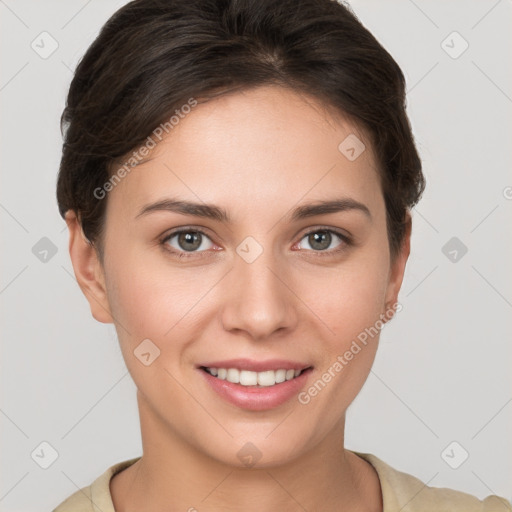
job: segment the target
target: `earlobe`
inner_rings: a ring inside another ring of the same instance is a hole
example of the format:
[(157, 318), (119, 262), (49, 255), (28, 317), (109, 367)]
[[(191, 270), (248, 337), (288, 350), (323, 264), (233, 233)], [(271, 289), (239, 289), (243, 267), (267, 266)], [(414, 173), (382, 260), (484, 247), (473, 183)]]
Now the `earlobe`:
[(95, 248), (87, 239), (84, 234), (81, 226), (74, 211), (68, 210), (66, 213), (65, 218), (69, 231), (69, 251), (76, 279), (90, 306), (91, 313), (96, 320), (103, 323), (113, 323), (112, 317), (105, 284), (104, 271)]
[(398, 296), (403, 280), (406, 265), (410, 252), (410, 243), (412, 227), (412, 220), (409, 212), (406, 213), (406, 222), (404, 238), (401, 248), (390, 268), (389, 281), (386, 296), (385, 298), (386, 310), (385, 314), (394, 308), (393, 307), (398, 301)]

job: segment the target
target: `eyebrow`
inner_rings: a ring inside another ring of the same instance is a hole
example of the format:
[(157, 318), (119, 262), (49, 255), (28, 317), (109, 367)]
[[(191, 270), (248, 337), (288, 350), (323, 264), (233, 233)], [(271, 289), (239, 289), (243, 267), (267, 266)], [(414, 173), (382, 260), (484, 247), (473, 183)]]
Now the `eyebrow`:
[[(216, 205), (204, 203), (199, 203), (169, 198), (145, 205), (136, 216), (136, 219), (154, 212), (161, 211), (166, 211), (210, 219), (231, 224), (231, 219), (226, 210)], [(294, 222), (303, 219), (321, 215), (347, 211), (359, 211), (363, 213), (371, 220), (372, 217), (369, 209), (366, 205), (351, 198), (340, 198), (302, 205), (294, 209), (291, 214), (286, 215)]]

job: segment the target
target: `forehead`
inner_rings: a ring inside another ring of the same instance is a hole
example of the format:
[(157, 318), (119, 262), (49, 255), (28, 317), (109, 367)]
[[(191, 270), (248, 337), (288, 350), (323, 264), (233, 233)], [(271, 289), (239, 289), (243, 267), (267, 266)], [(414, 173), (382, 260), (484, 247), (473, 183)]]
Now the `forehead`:
[(169, 132), (151, 152), (147, 160), (133, 168), (116, 186), (109, 196), (109, 207), (122, 207), (127, 215), (147, 203), (170, 195), (219, 204), (227, 204), (247, 212), (270, 208), (282, 201), (296, 203), (302, 198), (319, 199), (347, 194), (359, 200), (376, 201), (380, 193), (380, 183), (370, 142), (355, 124), (328, 109), (317, 100), (309, 96), (276, 86), (266, 86), (218, 97), (205, 103), (200, 102), (186, 114), (182, 114)]

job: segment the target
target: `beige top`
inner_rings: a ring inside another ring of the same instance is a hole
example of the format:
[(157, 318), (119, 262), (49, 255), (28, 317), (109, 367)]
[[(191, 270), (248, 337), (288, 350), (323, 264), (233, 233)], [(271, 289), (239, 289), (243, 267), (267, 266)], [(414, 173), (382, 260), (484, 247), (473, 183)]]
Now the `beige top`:
[[(375, 468), (380, 481), (383, 497), (383, 512), (512, 512), (512, 505), (504, 498), (489, 494), (484, 500), (463, 492), (447, 488), (430, 487), (412, 475), (396, 470), (372, 454), (352, 451), (357, 455), (368, 462)], [(90, 485), (81, 489), (70, 496), (51, 512), (115, 512), (109, 486), (111, 477), (137, 461), (139, 457), (120, 462), (110, 467)]]

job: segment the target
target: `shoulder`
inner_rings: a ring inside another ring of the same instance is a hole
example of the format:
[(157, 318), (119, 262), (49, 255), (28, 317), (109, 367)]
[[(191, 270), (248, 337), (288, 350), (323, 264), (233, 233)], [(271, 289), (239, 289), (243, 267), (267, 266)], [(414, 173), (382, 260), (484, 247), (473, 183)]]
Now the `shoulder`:
[(381, 485), (384, 512), (393, 512), (397, 510), (404, 512), (453, 512), (512, 512), (512, 504), (504, 498), (491, 494), (482, 500), (470, 494), (452, 489), (429, 486), (414, 476), (400, 471), (392, 467), (374, 455), (368, 453), (352, 452), (371, 464), (378, 474)]
[(110, 491), (110, 481), (113, 476), (124, 469), (136, 462), (141, 457), (137, 457), (117, 463), (110, 467), (89, 485), (81, 488), (72, 494), (55, 508), (51, 512), (97, 512), (99, 509), (102, 512), (115, 512)]
[(66, 499), (55, 508), (52, 512), (91, 512), (94, 510), (92, 505), (91, 492), (91, 486), (87, 486), (80, 489)]

